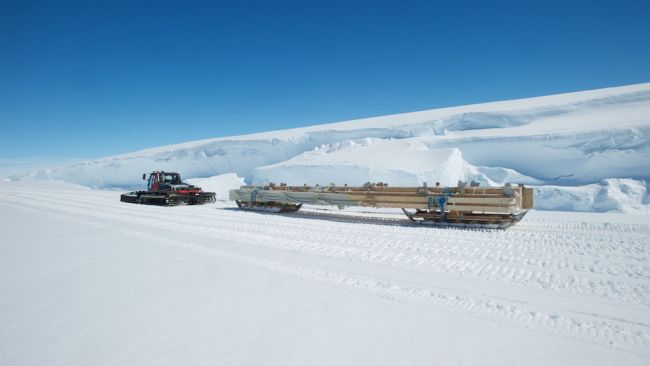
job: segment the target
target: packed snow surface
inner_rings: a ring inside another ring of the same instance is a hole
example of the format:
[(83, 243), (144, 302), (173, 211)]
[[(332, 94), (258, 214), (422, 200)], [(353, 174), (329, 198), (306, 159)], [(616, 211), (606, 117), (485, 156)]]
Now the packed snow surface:
[[(119, 203), (119, 192), (96, 190), (55, 181), (0, 182), (0, 221), (3, 229), (0, 247), (0, 364), (101, 365), (128, 364), (165, 365), (424, 365), (647, 365), (650, 361), (650, 224), (644, 215), (549, 212), (533, 211), (519, 224), (505, 231), (443, 229), (418, 226), (389, 210), (333, 210), (310, 206), (295, 214), (275, 215), (239, 211), (228, 200), (202, 206), (161, 207)], [(592, 189), (611, 193), (636, 188), (609, 181)], [(238, 178), (225, 176), (219, 179), (234, 183)]]
[[(441, 182), (446, 185), (473, 180), (489, 185), (498, 185), (509, 182), (552, 187), (544, 190), (544, 209), (590, 210), (618, 210), (632, 200), (636, 211), (647, 209), (648, 196), (638, 197), (640, 190), (647, 192), (650, 171), (650, 83), (525, 99), (430, 110), (241, 136), (210, 139), (154, 148), (53, 169), (43, 169), (12, 179), (57, 179), (97, 188), (141, 188), (140, 174), (156, 170), (178, 171), (186, 178), (205, 178), (233, 172), (253, 185), (269, 182), (295, 184), (339, 184), (360, 185), (368, 181), (383, 181), (393, 186)], [(618, 196), (618, 201), (592, 204), (586, 201), (594, 186), (617, 179), (627, 180), (622, 184), (635, 187), (629, 197)]]

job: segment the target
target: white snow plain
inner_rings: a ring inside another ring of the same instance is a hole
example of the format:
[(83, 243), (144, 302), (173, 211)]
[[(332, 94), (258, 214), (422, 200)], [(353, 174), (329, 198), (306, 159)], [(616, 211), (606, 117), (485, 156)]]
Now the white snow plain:
[(239, 211), (228, 200), (202, 206), (161, 207), (119, 203), (119, 192), (95, 190), (57, 181), (0, 182), (0, 294), (0, 364), (87, 365), (137, 364), (158, 365), (306, 365), (419, 365), (423, 364), (536, 365), (563, 364), (615, 365), (648, 365), (650, 359), (650, 224), (644, 215), (532, 211), (521, 223), (507, 230), (462, 230), (414, 226), (398, 213), (362, 209), (341, 211), (311, 206), (296, 214), (276, 215)]

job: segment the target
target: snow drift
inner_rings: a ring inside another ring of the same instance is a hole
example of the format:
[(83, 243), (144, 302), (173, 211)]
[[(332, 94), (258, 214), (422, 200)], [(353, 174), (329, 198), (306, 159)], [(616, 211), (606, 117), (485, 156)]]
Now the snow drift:
[(501, 185), (506, 182), (537, 183), (535, 179), (521, 175), (511, 169), (479, 167), (473, 166), (463, 159), (461, 151), (457, 148), (429, 148), (425, 142), (413, 139), (385, 140), (368, 138), (353, 141), (348, 140), (338, 143), (322, 146), (283, 162), (253, 169), (252, 178), (253, 182), (289, 182), (293, 184), (305, 183), (309, 185), (328, 183), (342, 185), (351, 182), (358, 184), (366, 182), (387, 182), (395, 186), (416, 186), (426, 182), (430, 183), (439, 182), (444, 185), (456, 185), (458, 180), (469, 181), (474, 180), (487, 185)]
[[(154, 148), (67, 166), (63, 168), (39, 170), (13, 179), (58, 179), (98, 188), (129, 188), (141, 186), (141, 173), (157, 169), (179, 171), (185, 177), (205, 178), (233, 172), (250, 183), (283, 182), (291, 184), (327, 184), (331, 183), (357, 185), (370, 181), (383, 181), (393, 185), (418, 185), (424, 182), (454, 184), (459, 180), (476, 180), (489, 185), (509, 182), (539, 185), (538, 207), (571, 210), (603, 210), (636, 211), (644, 209), (648, 202), (646, 184), (650, 170), (650, 83), (510, 101), (480, 104), (393, 115), (242, 136), (210, 139)], [(613, 182), (622, 182), (620, 193), (613, 195)]]
[(245, 184), (244, 180), (233, 173), (228, 173), (226, 174), (204, 178), (197, 178), (187, 179), (186, 182), (199, 187), (208, 192), (215, 192), (217, 200), (228, 200), (230, 189), (236, 189)]
[(599, 183), (576, 187), (543, 186), (535, 187), (536, 197), (536, 208), (544, 210), (569, 211), (602, 212), (615, 211), (627, 213), (644, 214), (650, 213), (650, 201), (645, 183), (630, 179), (606, 179)]

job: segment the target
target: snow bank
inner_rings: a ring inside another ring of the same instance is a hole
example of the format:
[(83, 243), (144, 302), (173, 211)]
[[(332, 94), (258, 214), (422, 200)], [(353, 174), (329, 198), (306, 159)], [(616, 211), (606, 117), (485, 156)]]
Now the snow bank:
[(256, 168), (253, 172), (253, 183), (260, 184), (271, 182), (283, 182), (293, 185), (300, 185), (304, 183), (309, 185), (333, 183), (338, 184), (361, 185), (366, 182), (387, 182), (394, 186), (408, 186), (421, 185), (425, 182), (432, 184), (439, 182), (444, 185), (456, 185), (459, 180), (468, 181), (474, 180), (486, 185), (499, 185), (507, 181), (516, 181), (522, 183), (538, 183), (535, 179), (521, 175), (515, 171), (503, 168), (476, 167), (464, 161), (460, 150), (456, 148), (432, 148), (420, 141), (410, 139), (392, 140), (368, 139), (347, 140), (340, 143), (324, 145), (282, 163)]
[[(294, 184), (359, 184), (369, 181), (383, 181), (393, 186), (440, 182), (445, 185), (454, 184), (459, 180), (475, 180), (487, 185), (509, 182), (541, 185), (577, 186), (600, 185), (603, 180), (632, 178), (641, 181), (650, 179), (650, 104), (650, 83), (620, 87), (509, 101), (462, 106), (386, 116), (242, 136), (210, 139), (160, 147), (71, 165), (62, 168), (38, 170), (12, 179), (57, 179), (97, 188), (133, 188), (142, 186), (141, 175), (152, 170), (178, 171), (185, 177), (202, 178), (234, 173), (250, 182), (259, 183), (270, 181)], [(581, 194), (570, 195), (577, 200), (575, 204), (552, 204), (567, 209), (583, 208)], [(635, 190), (621, 191), (623, 195), (634, 195)], [(629, 196), (630, 202), (637, 202), (636, 196)], [(548, 187), (545, 194), (556, 188)]]
[(205, 178), (196, 178), (186, 179), (185, 181), (193, 185), (201, 187), (205, 191), (216, 193), (216, 198), (220, 200), (227, 200), (229, 195), (228, 192), (231, 189), (236, 189), (245, 184), (244, 179), (238, 176), (234, 173), (229, 173)]
[(650, 213), (650, 199), (648, 195), (647, 182), (630, 179), (607, 179), (596, 184), (574, 187), (550, 186), (541, 186), (535, 187), (536, 203), (536, 209), (562, 211), (609, 212), (640, 213)]

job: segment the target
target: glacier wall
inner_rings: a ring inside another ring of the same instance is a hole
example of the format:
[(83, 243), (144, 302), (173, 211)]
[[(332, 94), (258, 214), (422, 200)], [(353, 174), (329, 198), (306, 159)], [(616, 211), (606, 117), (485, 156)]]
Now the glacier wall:
[[(178, 171), (185, 177), (203, 178), (233, 173), (250, 183), (283, 182), (291, 184), (362, 184), (368, 181), (384, 181), (394, 186), (441, 182), (451, 186), (459, 180), (475, 180), (487, 185), (498, 185), (509, 182), (548, 187), (540, 190), (540, 197), (545, 202), (571, 191), (563, 188), (592, 185), (601, 186), (608, 179), (633, 179), (644, 186), (650, 175), (650, 83), (628, 86), (508, 101), (430, 110), (241, 136), (210, 139), (154, 148), (70, 165), (61, 168), (40, 170), (11, 179), (57, 179), (97, 188), (134, 188), (142, 186), (141, 175), (154, 170)], [(568, 205), (565, 210), (588, 208)], [(606, 195), (596, 196), (598, 202), (606, 199)], [(589, 209), (600, 210), (597, 204)], [(545, 207), (538, 198), (539, 207)]]

